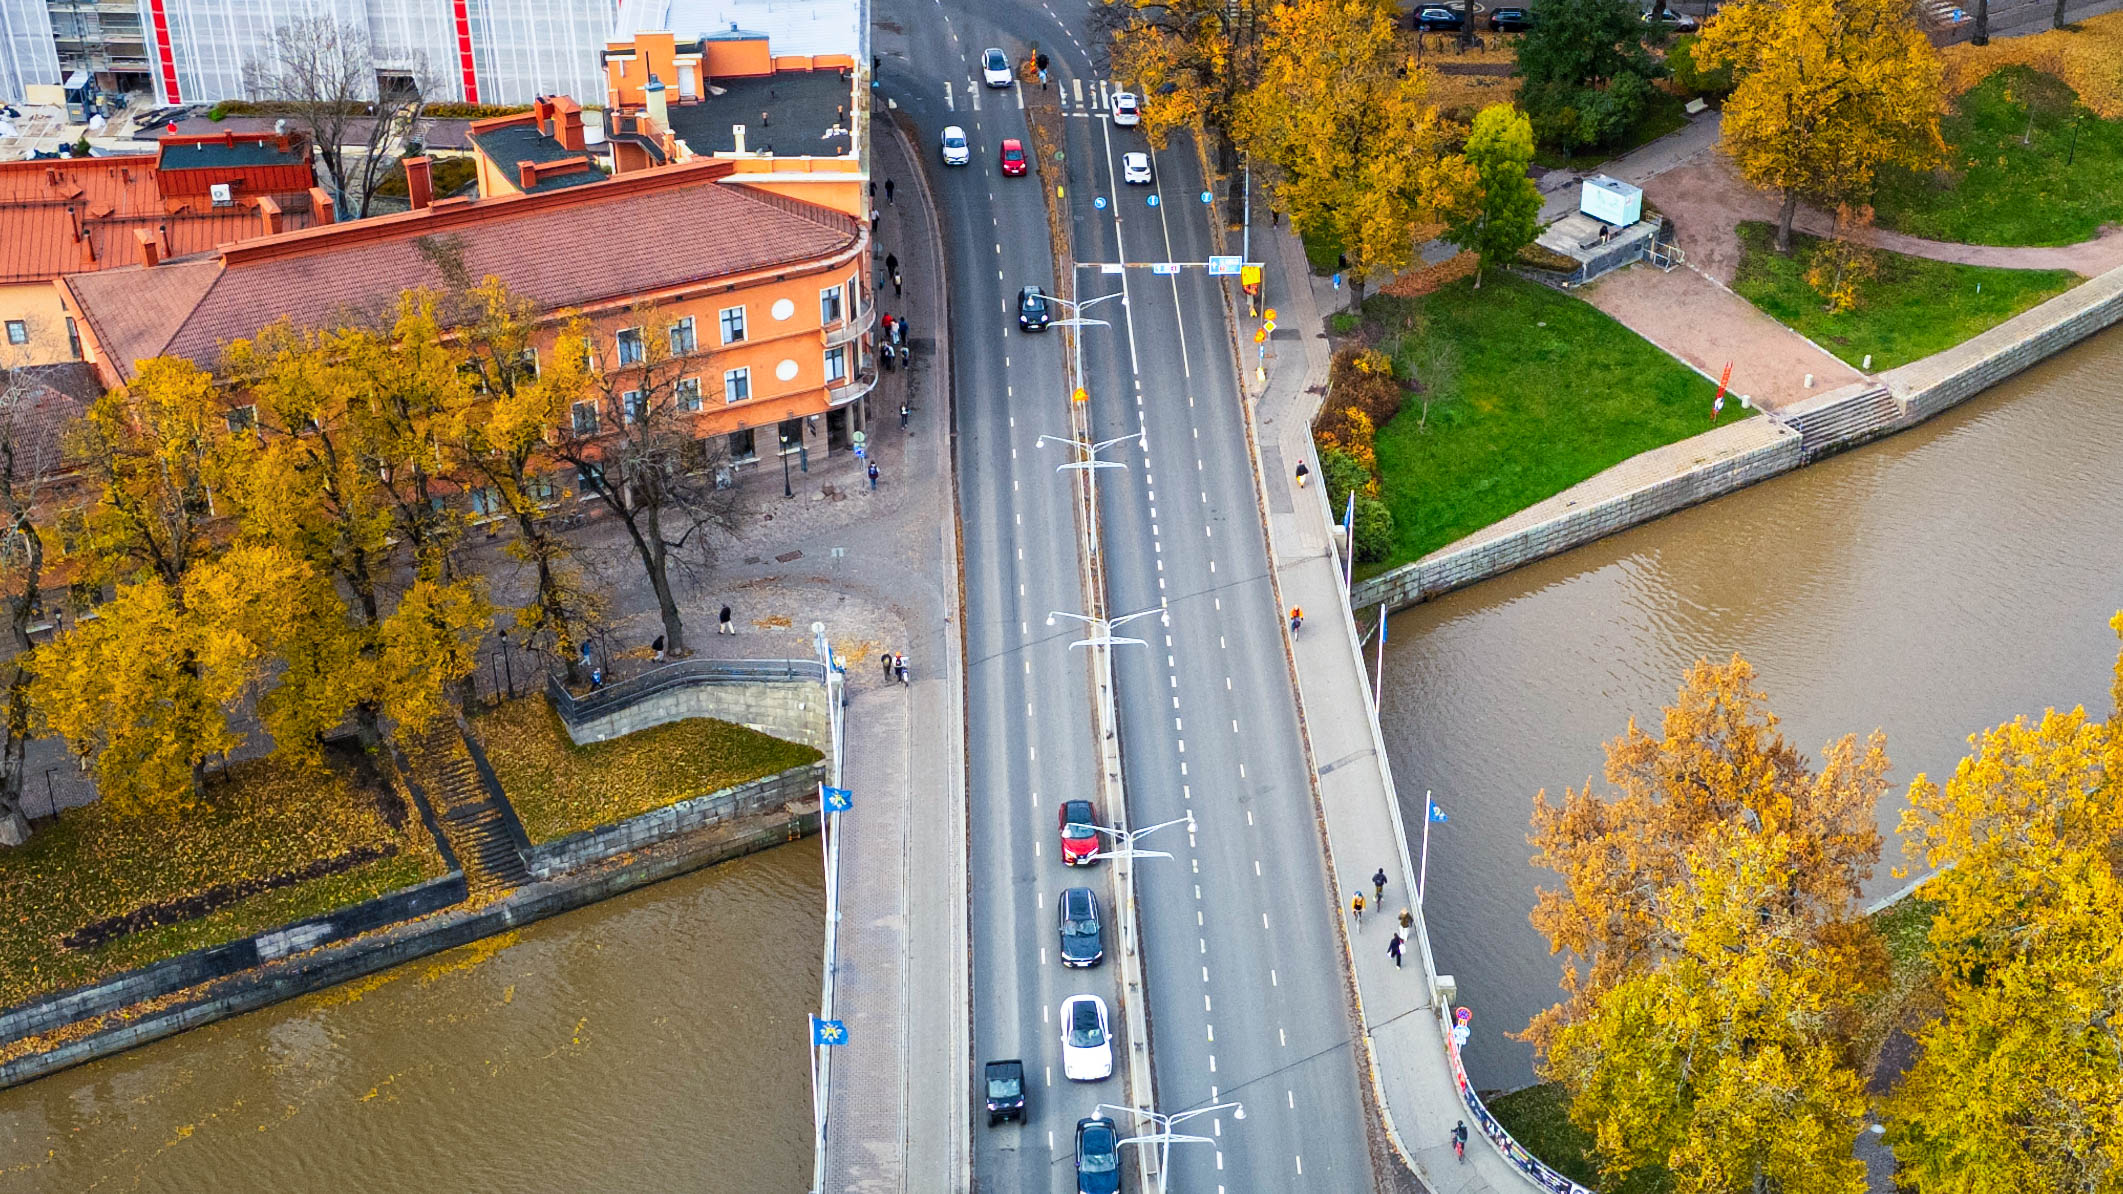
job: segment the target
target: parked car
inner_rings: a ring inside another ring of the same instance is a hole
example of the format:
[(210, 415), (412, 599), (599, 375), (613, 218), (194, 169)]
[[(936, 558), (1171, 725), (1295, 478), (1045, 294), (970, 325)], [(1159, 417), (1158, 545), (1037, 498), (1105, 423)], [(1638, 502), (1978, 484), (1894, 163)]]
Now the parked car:
[[(1099, 848), (1099, 835), (1096, 830), (1096, 815), (1091, 800), (1064, 800), (1058, 814), (1060, 844), (1065, 865), (1088, 865), (1096, 861), (1091, 857)], [(1028, 291), (1037, 289), (1028, 287)]]
[(1024, 1070), (1021, 1059), (987, 1061), (985, 1068), (985, 1101), (990, 1127), (1005, 1120), (1022, 1120), (1025, 1106)]
[(990, 47), (982, 52), (982, 66), (983, 80), (988, 87), (998, 89), (1010, 87), (1015, 80), (1008, 58), (1002, 49)]
[(1114, 1120), (1103, 1116), (1082, 1118), (1077, 1125), (1075, 1159), (1079, 1194), (1117, 1194), (1120, 1188), (1119, 1136)]
[(1422, 32), (1458, 31), (1462, 25), (1462, 14), (1457, 10), (1441, 5), (1426, 5), (1418, 8), (1413, 17), (1414, 27)]
[(1112, 123), (1117, 126), (1134, 126), (1139, 124), (1141, 118), (1138, 98), (1134, 93), (1124, 91), (1114, 93), (1111, 98), (1111, 115)]
[(1137, 151), (1123, 154), (1123, 182), (1130, 185), (1149, 185), (1153, 181), (1151, 164), (1149, 156), (1146, 152)]
[[(1051, 319), (1051, 305), (1041, 288), (1035, 285), (1029, 285), (1021, 288), (1018, 298), (1018, 318), (1021, 330), (1029, 332), (1044, 331)], [(1067, 862), (1066, 829), (1065, 831), (1064, 854)]]
[(967, 166), (970, 160), (970, 149), (963, 127), (953, 125), (945, 128), (942, 133), (941, 142), (942, 162), (947, 166)]
[(1699, 25), (1697, 19), (1667, 6), (1662, 10), (1646, 10), (1642, 19), (1666, 31), (1684, 33), (1692, 33), (1697, 31)]
[(1535, 23), (1535, 17), (1532, 11), (1525, 8), (1507, 7), (1495, 10), (1488, 18), (1488, 28), (1493, 31), (1502, 32), (1523, 32), (1531, 29)]
[(1103, 959), (1102, 928), (1098, 903), (1095, 894), (1087, 887), (1066, 888), (1061, 894), (1059, 908), (1060, 955), (1064, 967), (1079, 968), (1094, 966)]
[(1062, 1047), (1065, 1078), (1076, 1081), (1095, 1081), (1110, 1077), (1113, 1063), (1106, 1005), (1100, 997), (1092, 994), (1081, 994), (1067, 998), (1061, 1007)]
[(1006, 176), (1023, 176), (1028, 170), (1028, 160), (1021, 140), (1014, 138), (1006, 138), (1000, 144), (999, 157), (1002, 174)]

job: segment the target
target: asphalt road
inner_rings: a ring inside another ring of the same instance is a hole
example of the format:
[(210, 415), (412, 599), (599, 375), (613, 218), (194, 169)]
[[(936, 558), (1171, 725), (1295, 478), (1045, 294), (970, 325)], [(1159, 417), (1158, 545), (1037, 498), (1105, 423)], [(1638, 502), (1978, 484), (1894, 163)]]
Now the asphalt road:
[[(1115, 665), (1131, 824), (1142, 826), (1194, 814), (1196, 835), (1174, 828), (1142, 843), (1175, 855), (1139, 865), (1159, 1109), (1169, 1114), (1237, 1098), (1247, 1114), (1200, 1116), (1183, 1127), (1210, 1142), (1175, 1147), (1172, 1191), (1364, 1191), (1372, 1188), (1329, 894), (1270, 589), (1222, 297), (1198, 266), (1170, 277), (1142, 268), (1107, 275), (1093, 263), (1075, 282), (1080, 297), (1129, 290), (1091, 313), (1112, 325), (1083, 331), (1095, 439), (1147, 430), (1145, 447), (1108, 451), (1129, 467), (1100, 475), (1110, 609), (1117, 614), (1170, 603), (1170, 627), (1142, 619), (1151, 647), (1123, 649)], [(1047, 613), (1082, 608), (1066, 451), (1037, 438), (1069, 434), (1062, 337), (1017, 332), (1014, 293), (1025, 283), (1056, 290), (1039, 176), (1002, 178), (995, 160), (1001, 138), (1028, 138), (1017, 91), (981, 87), (977, 55), (992, 44), (1018, 54), (1034, 41), (1054, 58), (1054, 82), (1069, 99), (1067, 183), (1079, 261), (1205, 261), (1211, 233), (1191, 147), (1155, 155), (1158, 186), (1121, 188), (1118, 155), (1149, 146), (1107, 120), (1080, 10), (1017, 2), (905, 0), (877, 11), (883, 90), (914, 122), (931, 153), (944, 124), (964, 126), (974, 150), (969, 168), (934, 168), (949, 265), (959, 481), (966, 577), (975, 1072), (985, 1058), (1022, 1057), (1031, 1089), (1026, 1123), (975, 1129), (975, 1187), (985, 1191), (1073, 1191), (1073, 1127), (1100, 1102), (1125, 1102), (1120, 1077), (1083, 1085), (1062, 1079), (1056, 1008), (1070, 993), (1097, 992), (1118, 1012), (1112, 966), (1065, 971), (1056, 957), (1055, 894), (1087, 882), (1111, 911), (1107, 866), (1072, 872), (1058, 862), (1055, 818), (1059, 800), (1096, 793), (1088, 675), (1071, 623), (1047, 627)]]

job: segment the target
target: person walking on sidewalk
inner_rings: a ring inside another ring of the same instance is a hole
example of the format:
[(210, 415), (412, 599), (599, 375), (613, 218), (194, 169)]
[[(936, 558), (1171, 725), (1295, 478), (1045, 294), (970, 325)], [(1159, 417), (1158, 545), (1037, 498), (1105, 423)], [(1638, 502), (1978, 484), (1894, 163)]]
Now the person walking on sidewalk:
[(893, 372), (896, 354), (892, 345), (888, 341), (879, 347), (879, 358), (883, 370), (888, 373)]
[(894, 661), (892, 652), (886, 652), (881, 655), (881, 662), (883, 674), (883, 678), (889, 682), (893, 677), (894, 671)]
[(885, 193), (888, 205), (894, 204), (894, 192), (895, 188), (893, 179), (887, 178), (884, 184)]
[(1384, 890), (1387, 884), (1387, 875), (1382, 867), (1377, 870), (1372, 878), (1374, 886), (1374, 902), (1382, 902)]
[(728, 604), (724, 604), (720, 610), (718, 626), (718, 634), (736, 635), (733, 619), (732, 609)]
[(1403, 908), (1399, 914), (1399, 924), (1404, 931), (1412, 931), (1414, 920), (1412, 913), (1409, 909)]
[(904, 347), (908, 337), (907, 321), (903, 315), (894, 319), (890, 331), (890, 335), (894, 344)]
[(903, 400), (899, 408), (899, 416), (901, 425), (903, 430), (908, 429), (911, 411), (911, 407), (908, 402)]
[(663, 661), (666, 657), (666, 640), (664, 635), (660, 634), (652, 642), (651, 647), (655, 661)]
[(1401, 931), (1396, 929), (1388, 945), (1387, 952), (1394, 961), (1397, 969), (1402, 967), (1403, 954), (1405, 938)]
[(892, 284), (894, 288), (895, 298), (902, 296), (902, 281), (900, 273), (896, 270), (892, 270), (890, 274)]
[(1366, 901), (1360, 890), (1353, 894), (1350, 906), (1352, 918), (1356, 926), (1360, 931)]
[(1289, 622), (1290, 632), (1293, 638), (1299, 633), (1303, 620), (1302, 608), (1293, 606), (1289, 613)]
[(879, 470), (875, 462), (871, 461), (867, 467), (866, 473), (870, 489), (873, 493), (877, 489), (879, 478)]
[(1310, 471), (1307, 463), (1302, 460), (1296, 466), (1295, 475), (1296, 483), (1299, 488), (1305, 488)]
[(907, 665), (903, 653), (894, 653), (893, 660), (895, 674), (900, 683), (904, 686), (909, 684)]
[(896, 274), (898, 271), (899, 264), (896, 254), (892, 254), (888, 253), (885, 259), (886, 270), (887, 274)]

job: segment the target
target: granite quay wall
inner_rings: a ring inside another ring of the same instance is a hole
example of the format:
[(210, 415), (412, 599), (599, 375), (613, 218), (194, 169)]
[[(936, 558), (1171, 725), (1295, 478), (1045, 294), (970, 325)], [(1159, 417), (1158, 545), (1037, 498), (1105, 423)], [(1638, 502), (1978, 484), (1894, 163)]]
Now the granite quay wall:
[(581, 697), (569, 693), (556, 677), (548, 675), (548, 693), (576, 745), (601, 741), (667, 722), (692, 717), (710, 717), (732, 722), (784, 739), (828, 750), (831, 736), (823, 665), (813, 660), (690, 660), (674, 662)]
[[(0, 1065), (0, 1089), (12, 1086), (188, 1030), (502, 932), (667, 878), (818, 833), (819, 811), (815, 804), (646, 849), (621, 864), (596, 867), (551, 881), (533, 883), (479, 909), (451, 908), (356, 939), (268, 962), (258, 968), (209, 983), (193, 998), (115, 1026)], [(461, 901), (464, 879), (453, 875)]]
[(1403, 608), (1777, 475), (1842, 450), (1902, 430), (1949, 409), (1998, 382), (2123, 320), (2123, 268), (2099, 276), (1953, 348), (1881, 375), (1876, 383), (1852, 385), (1640, 455), (1422, 559), (1356, 583), (1349, 596), (1354, 607)]
[(756, 780), (678, 802), (617, 823), (581, 832), (531, 847), (523, 857), (533, 880), (544, 880), (679, 836), (735, 820), (767, 814), (807, 800), (816, 800), (828, 771), (823, 759)]
[(453, 873), (358, 904), (250, 937), (186, 953), (106, 980), (11, 1008), (0, 1014), (0, 1045), (222, 978), (311, 949), (448, 907), (466, 899), (466, 883), (461, 871)]

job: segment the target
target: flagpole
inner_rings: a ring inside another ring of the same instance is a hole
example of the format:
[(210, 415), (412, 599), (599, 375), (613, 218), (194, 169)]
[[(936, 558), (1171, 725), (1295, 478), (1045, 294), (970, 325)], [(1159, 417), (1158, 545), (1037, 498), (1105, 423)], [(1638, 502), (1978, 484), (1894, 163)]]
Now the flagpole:
[(1353, 488), (1348, 492), (1343, 523), (1344, 530), (1345, 562), (1345, 593), (1353, 586), (1353, 559), (1354, 555), (1353, 528), (1353, 520), (1355, 492)]
[(1421, 909), (1423, 902), (1423, 895), (1427, 878), (1427, 857), (1431, 823), (1433, 819), (1433, 803), (1431, 790), (1426, 790), (1426, 806), (1423, 821), (1424, 827), (1423, 831), (1416, 897), (1417, 907)]
[(1375, 671), (1374, 690), (1374, 711), (1382, 711), (1382, 689), (1384, 656), (1387, 634), (1387, 620), (1388, 616), (1386, 604), (1381, 601), (1379, 609), (1377, 663)]

